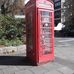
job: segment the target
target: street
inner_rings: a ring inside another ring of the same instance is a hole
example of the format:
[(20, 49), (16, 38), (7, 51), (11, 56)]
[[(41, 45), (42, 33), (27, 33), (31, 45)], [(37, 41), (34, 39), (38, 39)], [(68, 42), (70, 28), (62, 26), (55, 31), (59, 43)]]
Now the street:
[(59, 60), (59, 63), (70, 68), (74, 70), (74, 38), (55, 38), (55, 53), (56, 59), (58, 59), (57, 63)]
[(26, 58), (26, 57), (22, 55), (24, 54), (20, 54), (13, 56), (1, 56), (0, 59), (0, 74), (74, 74), (74, 38), (55, 38), (55, 60), (53, 62), (49, 62), (49, 63), (38, 66), (32, 66)]
[(55, 38), (55, 55), (64, 59), (67, 59), (71, 61), (74, 61), (73, 57), (74, 59), (74, 38)]

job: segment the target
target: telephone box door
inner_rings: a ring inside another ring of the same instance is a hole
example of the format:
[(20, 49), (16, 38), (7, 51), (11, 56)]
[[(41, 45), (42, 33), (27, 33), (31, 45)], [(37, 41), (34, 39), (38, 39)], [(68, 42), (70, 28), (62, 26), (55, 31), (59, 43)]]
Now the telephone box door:
[(45, 9), (38, 9), (38, 32), (39, 30), (38, 34), (39, 40), (38, 39), (39, 47), (39, 62), (44, 62), (53, 60), (54, 56), (54, 51), (53, 48), (54, 50), (53, 46), (54, 48), (53, 43), (54, 45), (53, 40), (53, 36), (54, 38), (53, 33), (53, 18), (54, 14), (53, 16), (53, 11)]

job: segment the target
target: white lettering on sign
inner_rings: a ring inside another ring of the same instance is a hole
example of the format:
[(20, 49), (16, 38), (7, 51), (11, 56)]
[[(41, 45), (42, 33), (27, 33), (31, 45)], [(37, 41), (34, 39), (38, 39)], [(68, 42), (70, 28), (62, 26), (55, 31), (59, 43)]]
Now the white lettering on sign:
[(37, 6), (43, 8), (53, 9), (53, 7), (51, 3), (44, 1), (43, 2), (39, 3), (41, 2), (37, 2)]

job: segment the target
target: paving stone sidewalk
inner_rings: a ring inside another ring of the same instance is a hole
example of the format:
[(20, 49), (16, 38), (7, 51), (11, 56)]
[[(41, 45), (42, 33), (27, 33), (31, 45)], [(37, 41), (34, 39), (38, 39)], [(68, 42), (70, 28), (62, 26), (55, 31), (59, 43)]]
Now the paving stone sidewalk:
[[(71, 46), (71, 42), (69, 47), (64, 45), (68, 44), (66, 42), (63, 46), (59, 45), (62, 44), (56, 41), (57, 42), (55, 46), (55, 58), (54, 62), (49, 62), (49, 63), (38, 66), (32, 66), (26, 58), (25, 56), (25, 52), (23, 53), (19, 51), (19, 53), (18, 53), (13, 56), (14, 55), (8, 56), (0, 56), (0, 74), (74, 74), (74, 57), (73, 59), (74, 55), (74, 49), (73, 51), (74, 47), (74, 46)], [(21, 47), (20, 49), (22, 49)]]

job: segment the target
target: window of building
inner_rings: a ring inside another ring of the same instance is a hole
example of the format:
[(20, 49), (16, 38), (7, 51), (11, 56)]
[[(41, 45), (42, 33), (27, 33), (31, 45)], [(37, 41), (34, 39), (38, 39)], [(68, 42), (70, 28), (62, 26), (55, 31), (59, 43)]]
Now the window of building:
[(61, 0), (59, 0), (54, 0), (54, 2), (57, 2)]
[(55, 2), (55, 7), (60, 6), (61, 6), (61, 2), (57, 2), (56, 4)]
[(60, 11), (56, 11), (55, 14), (55, 18), (60, 18), (61, 16), (61, 11), (59, 10)]

